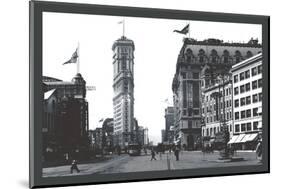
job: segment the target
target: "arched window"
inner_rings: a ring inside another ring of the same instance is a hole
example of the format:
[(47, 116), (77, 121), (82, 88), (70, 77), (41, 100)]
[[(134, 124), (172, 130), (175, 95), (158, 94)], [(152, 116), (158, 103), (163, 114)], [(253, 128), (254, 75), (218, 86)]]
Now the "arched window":
[(246, 57), (249, 58), (253, 56), (253, 53), (251, 51), (247, 51)]
[(230, 58), (229, 51), (228, 50), (224, 50), (223, 52), (222, 61), (224, 63), (230, 63)]
[(211, 57), (211, 63), (217, 63), (218, 59), (218, 55), (216, 50), (214, 48), (211, 52), (210, 59)]
[(188, 48), (185, 53), (185, 58), (187, 63), (191, 63), (193, 58), (193, 53), (191, 49), (189, 48)]
[(242, 57), (241, 52), (237, 50), (236, 52), (235, 50), (235, 63), (237, 63), (241, 61), (242, 61)]
[(202, 48), (201, 50), (200, 48), (198, 56), (199, 60), (199, 63), (204, 63), (204, 61), (206, 54), (205, 56), (205, 52)]

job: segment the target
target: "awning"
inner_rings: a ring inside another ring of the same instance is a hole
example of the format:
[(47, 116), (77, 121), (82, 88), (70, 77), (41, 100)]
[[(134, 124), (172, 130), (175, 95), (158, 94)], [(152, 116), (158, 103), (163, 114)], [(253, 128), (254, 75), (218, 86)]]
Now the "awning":
[(258, 133), (254, 133), (252, 134), (248, 137), (248, 141), (247, 142), (253, 141), (257, 139), (258, 135)]
[(227, 143), (230, 144), (235, 143), (235, 142), (239, 136), (240, 135), (233, 135), (229, 142)]
[(238, 137), (235, 141), (234, 143), (242, 143), (243, 138), (247, 135), (245, 134), (241, 134), (239, 135), (238, 136)]
[(251, 134), (246, 134), (242, 140), (239, 142), (243, 143), (247, 142), (251, 136)]

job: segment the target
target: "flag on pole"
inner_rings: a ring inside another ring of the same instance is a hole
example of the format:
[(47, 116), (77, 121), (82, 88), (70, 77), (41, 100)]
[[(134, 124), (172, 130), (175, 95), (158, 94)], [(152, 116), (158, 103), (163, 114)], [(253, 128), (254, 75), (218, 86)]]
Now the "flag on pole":
[(123, 24), (123, 36), (125, 36), (125, 20), (124, 19), (120, 21), (119, 20), (118, 24)]
[(175, 32), (186, 35), (188, 32), (189, 34), (190, 26), (188, 23), (182, 30), (174, 30), (174, 32)]
[(63, 65), (73, 63), (77, 63), (78, 57), (79, 57), (78, 54), (78, 48), (77, 48), (74, 53), (73, 53), (71, 58), (67, 61), (64, 63), (63, 64)]

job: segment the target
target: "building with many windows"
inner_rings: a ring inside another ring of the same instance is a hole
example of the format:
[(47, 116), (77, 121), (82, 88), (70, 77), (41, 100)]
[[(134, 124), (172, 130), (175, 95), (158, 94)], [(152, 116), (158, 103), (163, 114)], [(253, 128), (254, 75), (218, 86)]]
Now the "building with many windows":
[(174, 126), (174, 107), (170, 107), (172, 106), (165, 108), (165, 125), (164, 138), (163, 142), (165, 142), (171, 144), (174, 142), (174, 131), (172, 129)]
[(132, 142), (134, 133), (133, 131), (134, 127), (134, 69), (134, 51), (135, 49), (134, 42), (123, 35), (121, 38), (115, 41), (112, 47), (113, 53), (113, 89), (114, 93), (113, 100), (114, 137), (114, 143), (122, 148), (127, 148), (128, 144)]
[(262, 60), (262, 54), (260, 53), (252, 57), (233, 66), (231, 70), (233, 78), (233, 116), (234, 120), (233, 123), (234, 127), (231, 139), (228, 144), (232, 145), (239, 149), (254, 149), (259, 132), (261, 132), (262, 124)]
[[(224, 143), (222, 139), (222, 135), (223, 127), (227, 128), (228, 132), (232, 132), (232, 101), (232, 83), (231, 78), (229, 73), (223, 78), (217, 78), (213, 84), (206, 86), (202, 86), (201, 93), (201, 107), (202, 123), (201, 121), (202, 127), (202, 139), (204, 147), (211, 146), (215, 149), (221, 149)], [(202, 79), (207, 72), (204, 68), (203, 70)]]
[[(231, 66), (244, 60), (256, 54), (261, 51), (261, 44), (256, 40), (251, 39), (248, 43), (231, 43), (216, 39), (209, 39), (200, 41), (190, 38), (186, 38), (178, 56), (176, 67), (176, 73), (175, 73), (172, 85), (174, 106), (175, 108), (175, 139), (178, 144), (187, 146), (187, 149), (192, 150), (196, 148), (201, 141), (201, 114), (200, 110), (201, 104), (201, 92), (202, 86), (207, 86), (215, 84), (217, 76), (230, 72)], [(211, 72), (205, 75), (203, 80), (200, 74), (205, 65), (209, 65)]]

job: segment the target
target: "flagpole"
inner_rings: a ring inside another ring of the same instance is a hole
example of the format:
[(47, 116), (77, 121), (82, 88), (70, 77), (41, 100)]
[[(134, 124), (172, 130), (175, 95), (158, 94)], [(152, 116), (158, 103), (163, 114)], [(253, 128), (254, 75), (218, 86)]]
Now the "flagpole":
[(191, 32), (190, 28), (191, 30), (190, 22), (188, 23), (189, 27), (189, 40), (190, 38), (190, 30)]
[(80, 71), (80, 48), (79, 50), (80, 46), (80, 43), (78, 42), (77, 52), (78, 56), (77, 67), (77, 75)]
[(123, 19), (123, 35), (125, 38), (125, 19)]

